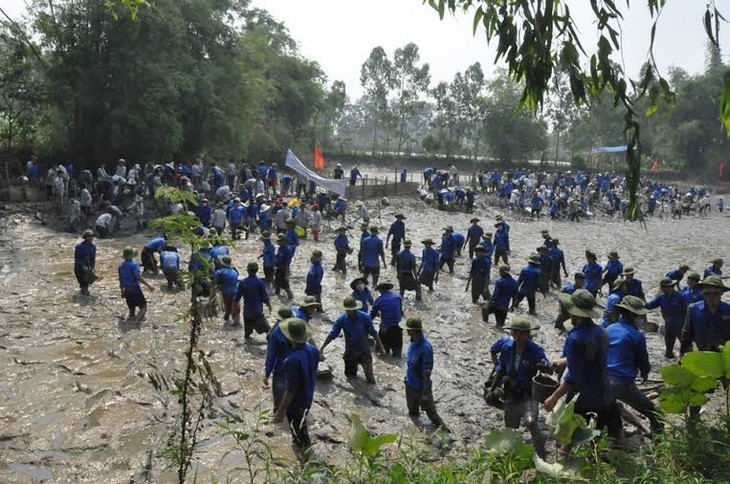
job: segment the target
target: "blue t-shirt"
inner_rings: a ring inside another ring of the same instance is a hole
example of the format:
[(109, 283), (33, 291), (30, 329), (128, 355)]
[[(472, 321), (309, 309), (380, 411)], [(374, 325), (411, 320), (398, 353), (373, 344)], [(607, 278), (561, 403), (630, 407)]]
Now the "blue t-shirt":
[(429, 341), (422, 335), (419, 339), (409, 344), (407, 355), (407, 369), (404, 381), (407, 386), (416, 391), (423, 391), (425, 385), (423, 378), (424, 373), (430, 375), (433, 369), (433, 350)]
[(435, 274), (438, 266), (439, 252), (432, 247), (431, 248), (427, 248), (422, 251), (422, 257), (421, 268), (420, 273), (428, 275), (431, 274)]
[(585, 280), (584, 285), (585, 289), (591, 292), (597, 292), (600, 288), (602, 280), (602, 269), (600, 265), (596, 262), (592, 262), (592, 263), (584, 265), (582, 270), (585, 275)]
[(214, 274), (214, 282), (220, 289), (222, 294), (227, 297), (231, 297), (235, 296), (237, 290), (239, 273), (235, 268), (229, 267), (223, 267), (223, 268), (216, 270)]
[(334, 242), (334, 246), (337, 251), (345, 251), (349, 250), (349, 241), (348, 237), (344, 233), (340, 233), (335, 237)]
[(474, 279), (480, 279), (485, 280), (489, 278), (491, 270), (491, 259), (485, 256), (486, 257), (475, 257), (472, 261), (469, 275)]
[(703, 351), (716, 351), (718, 346), (730, 340), (730, 304), (721, 301), (717, 313), (711, 314), (704, 300), (688, 305), (686, 320), (682, 330), (681, 340), (682, 342), (682, 352), (690, 351), (693, 341), (697, 346), (698, 350)]
[(265, 374), (267, 378), (272, 374), (284, 374), (284, 361), (291, 351), (291, 345), (284, 335), (278, 324), (270, 333), (267, 344), (267, 353), (265, 363)]
[(166, 245), (166, 239), (163, 237), (156, 237), (151, 239), (146, 243), (144, 247), (149, 250), (154, 251), (161, 249), (162, 247)]
[(592, 322), (583, 323), (576, 326), (567, 334), (562, 354), (567, 358), (567, 371), (564, 377), (564, 381), (572, 386), (571, 395), (580, 394), (577, 401), (585, 410), (602, 411), (606, 409), (610, 401), (610, 392), (608, 385), (606, 369), (608, 349), (608, 336), (602, 328)]
[(263, 305), (269, 303), (269, 298), (264, 281), (254, 275), (250, 275), (239, 282), (237, 291), (235, 297), (235, 301), (238, 302), (243, 298), (243, 316), (251, 318), (257, 317), (263, 315)]
[(381, 320), (380, 325), (381, 329), (397, 325), (403, 319), (402, 304), (402, 300), (399, 294), (391, 291), (386, 291), (377, 298), (375, 300), (370, 315), (373, 319), (380, 316)]
[(645, 336), (632, 324), (620, 319), (619, 321), (608, 326), (607, 331), (609, 342), (607, 361), (607, 373), (612, 379), (634, 381), (640, 370), (642, 376), (647, 376), (651, 368), (648, 355)]
[(276, 267), (285, 267), (289, 265), (294, 255), (294, 251), (292, 247), (287, 245), (280, 245), (276, 252)]
[(615, 276), (617, 277), (623, 273), (624, 267), (622, 263), (617, 260), (610, 260), (606, 263), (605, 270), (608, 275)]
[(276, 249), (271, 241), (265, 241), (264, 243), (262, 255), (263, 265), (265, 268), (272, 267), (276, 266)]
[(353, 290), (351, 295), (358, 301), (362, 302), (363, 306), (360, 310), (367, 313), (370, 304), (371, 306), (374, 302), (371, 291), (366, 287), (363, 291)]
[(506, 311), (509, 309), (511, 301), (517, 296), (518, 284), (516, 280), (509, 274), (506, 274), (499, 277), (496, 281), (490, 304), (494, 308), (502, 311)]
[(453, 260), (456, 248), (456, 241), (453, 234), (447, 234), (442, 236), (441, 251), (441, 259), (446, 260)]
[(121, 263), (118, 268), (118, 272), (120, 285), (123, 290), (136, 289), (141, 289), (140, 285), (141, 269), (138, 263), (132, 258)]
[(381, 254), (384, 254), (383, 247), (383, 243), (381, 239), (379, 239), (377, 235), (369, 235), (361, 242), (361, 251), (362, 263), (364, 267), (371, 268), (380, 267), (380, 258)]
[(305, 294), (312, 295), (321, 294), (322, 290), (322, 282), (324, 271), (321, 263), (317, 262), (313, 262), (308, 273), (306, 277), (306, 283)]
[(517, 283), (519, 287), (519, 295), (533, 295), (537, 290), (540, 273), (540, 268), (534, 265), (528, 265), (521, 270)]
[(526, 346), (519, 359), (519, 362), (516, 361), (516, 340), (510, 339), (504, 342), (500, 352), (496, 371), (498, 374), (505, 375), (510, 378), (510, 393), (520, 398), (528, 397), (531, 395), (532, 379), (537, 373), (537, 364), (547, 361), (547, 357), (543, 348), (532, 341), (528, 341)]
[(389, 229), (387, 236), (392, 236), (393, 243), (400, 242), (405, 236), (405, 223), (401, 220), (397, 220), (392, 223)]
[(160, 255), (160, 264), (163, 269), (174, 270), (179, 270), (181, 257), (177, 252), (173, 251), (163, 251)]
[(85, 240), (75, 246), (74, 255), (74, 262), (76, 267), (88, 267), (92, 269), (95, 267), (96, 246), (91, 242)]
[(685, 321), (687, 308), (690, 303), (689, 296), (681, 292), (673, 290), (669, 295), (662, 293), (658, 295), (651, 301), (645, 304), (646, 309), (654, 309), (660, 306), (663, 319), (667, 327), (676, 331), (680, 331)]
[(328, 337), (337, 338), (344, 329), (346, 348), (369, 348), (367, 335), (375, 335), (376, 331), (373, 324), (372, 319), (367, 313), (360, 311), (356, 311), (351, 318), (347, 312), (342, 313), (335, 321)]

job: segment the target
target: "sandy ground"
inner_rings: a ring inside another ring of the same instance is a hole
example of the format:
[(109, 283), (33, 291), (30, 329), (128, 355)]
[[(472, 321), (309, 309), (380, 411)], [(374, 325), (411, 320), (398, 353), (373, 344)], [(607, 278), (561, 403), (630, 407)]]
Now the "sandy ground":
[[(148, 381), (147, 373), (169, 375), (181, 368), (187, 328), (174, 317), (185, 308), (189, 294), (166, 291), (162, 277), (152, 280), (158, 291), (146, 294), (150, 303), (147, 321), (137, 329), (122, 323), (127, 307), (119, 297), (116, 270), (124, 245), (141, 247), (151, 232), (127, 238), (98, 241), (98, 272), (105, 278), (91, 287), (94, 298), (79, 298), (72, 268), (75, 236), (54, 232), (25, 215), (9, 215), (0, 221), (0, 465), (0, 482), (29, 482), (34, 480), (131, 482), (175, 480), (160, 454), (167, 442), (174, 405), (170, 396), (158, 393)], [(464, 291), (469, 258), (460, 258), (454, 275), (443, 274), (434, 294), (424, 293), (424, 303), (415, 303), (413, 293), (406, 294), (406, 316), (421, 316), (429, 325), (428, 335), (435, 349), (434, 392), (438, 410), (453, 432), (441, 445), (448, 449), (467, 447), (480, 441), (491, 429), (501, 426), (502, 415), (481, 400), (482, 385), (491, 369), (488, 346), (503, 334), (492, 324), (482, 323), (479, 309)], [(540, 230), (547, 229), (562, 242), (569, 273), (582, 267), (584, 249), (593, 249), (604, 264), (609, 250), (618, 250), (625, 264), (635, 267), (648, 295), (654, 293), (663, 274), (683, 262), (700, 272), (711, 258), (724, 255), (730, 231), (727, 217), (714, 212), (709, 218), (685, 218), (680, 221), (650, 220), (645, 227), (604, 218), (576, 223), (516, 219), (507, 213), (511, 225), (512, 265), (517, 272), (541, 240)], [(319, 458), (332, 463), (348, 458), (349, 413), (358, 412), (366, 426), (377, 432), (396, 432), (428, 438), (433, 429), (424, 415), (417, 426), (407, 416), (403, 387), (404, 362), (390, 358), (375, 358), (376, 386), (367, 386), (362, 378), (345, 380), (341, 357), (345, 343), (341, 337), (327, 348), (327, 364), (333, 367), (334, 380), (318, 384), (309, 423)], [(260, 335), (245, 343), (241, 330), (225, 329), (221, 321), (206, 324), (201, 341), (227, 395), (216, 402), (219, 417), (226, 411), (252, 418), (270, 405), (270, 392), (261, 386), (266, 340)], [(317, 247), (325, 252), (324, 315), (314, 322), (316, 341), (321, 344), (355, 273), (355, 255), (351, 256), (348, 279), (330, 271), (334, 262), (333, 233), (327, 232), (322, 242), (304, 241), (294, 260), (292, 286), (296, 297), (302, 297), (309, 255)], [(426, 237), (438, 238), (447, 223), (465, 233), (470, 214), (440, 212), (411, 197), (394, 199), (391, 207), (383, 210), (381, 227), (385, 230), (396, 212), (405, 212), (408, 237), (417, 242)], [(235, 482), (244, 479), (236, 470), (242, 463), (240, 454), (223, 455), (233, 447), (233, 441), (208, 427), (203, 432), (198, 457), (198, 477), (204, 480), (231, 478)], [(545, 299), (538, 295), (537, 320), (543, 327), (533, 338), (557, 358), (564, 339), (551, 327), (558, 307), (554, 292)], [(272, 425), (266, 429), (278, 456), (293, 460), (286, 429)], [(232, 260), (239, 269), (260, 254), (260, 242), (242, 241), (237, 244)], [(647, 335), (654, 369), (666, 363), (660, 334)], [(498, 210), (479, 200), (476, 213), (490, 226)], [(660, 324), (661, 316), (655, 311), (648, 319)], [(394, 277), (394, 270), (386, 269), (385, 277)], [(274, 297), (274, 307), (286, 303)], [(528, 312), (524, 301), (518, 312)]]

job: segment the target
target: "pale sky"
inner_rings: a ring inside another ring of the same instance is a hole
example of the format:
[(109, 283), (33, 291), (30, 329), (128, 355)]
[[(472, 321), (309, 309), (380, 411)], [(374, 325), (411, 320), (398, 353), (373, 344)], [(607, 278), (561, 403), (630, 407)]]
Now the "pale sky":
[[(443, 21), (439, 20), (438, 13), (418, 0), (253, 0), (253, 5), (267, 10), (286, 25), (293, 39), (297, 41), (302, 55), (319, 63), (330, 81), (344, 80), (351, 98), (357, 98), (362, 92), (359, 79), (361, 66), (374, 46), (382, 46), (391, 57), (395, 49), (413, 41), (419, 46), (422, 61), (430, 64), (433, 85), (442, 80), (450, 81), (457, 71), (462, 71), (478, 60), (488, 76), (493, 71), (494, 52), (487, 45), (482, 31), (472, 36), (472, 17), (446, 15)], [(702, 24), (706, 1), (699, 0), (669, 0), (662, 14), (656, 33), (655, 57), (664, 74), (671, 65), (682, 66), (691, 73), (699, 73), (704, 66), (706, 36)], [(633, 1), (631, 9), (625, 16), (623, 47), (623, 63), (628, 73), (634, 76), (647, 58), (650, 25), (646, 2)], [(595, 42), (595, 32), (588, 0), (569, 0), (572, 15), (578, 20), (586, 49)], [(0, 0), (2, 6), (14, 19), (20, 16), (24, 7), (24, 0)], [(724, 22), (721, 26), (721, 41), (727, 63), (730, 50), (730, 25)], [(726, 18), (730, 18), (730, 2), (723, 0), (717, 2)], [(626, 3), (620, 0), (616, 3), (623, 7)]]

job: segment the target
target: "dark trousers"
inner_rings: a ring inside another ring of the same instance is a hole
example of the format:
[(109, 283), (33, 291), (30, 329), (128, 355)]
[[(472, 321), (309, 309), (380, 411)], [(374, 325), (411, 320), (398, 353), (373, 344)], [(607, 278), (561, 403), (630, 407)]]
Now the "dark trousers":
[(415, 417), (421, 416), (420, 415), (421, 408), (426, 413), (428, 417), (434, 425), (439, 426), (443, 424), (443, 421), (438, 414), (433, 399), (431, 387), (420, 390), (413, 389), (406, 384), (405, 386), (406, 398), (409, 415)]
[(338, 250), (336, 256), (336, 261), (333, 270), (336, 271), (340, 271), (345, 276), (347, 270), (346, 259), (347, 251), (343, 250)]
[(145, 247), (141, 252), (141, 260), (143, 267), (144, 271), (157, 272), (157, 262), (152, 251)]
[[(346, 348), (343, 358), (344, 362), (344, 372), (346, 377), (357, 377), (358, 365), (362, 365), (367, 379), (368, 375), (372, 375), (373, 367), (372, 355), (369, 347), (365, 343), (363, 346), (355, 348)], [(368, 383), (375, 383), (374, 378), (372, 380), (368, 380)]]
[(515, 306), (519, 305), (523, 298), (526, 298), (528, 303), (529, 314), (534, 315), (536, 306), (535, 299), (535, 292), (530, 294), (518, 294)]
[(433, 286), (435, 277), (435, 273), (427, 272), (422, 272), (419, 276), (419, 283), (428, 287), (429, 291), (433, 291)]
[(308, 431), (307, 420), (307, 416), (309, 412), (309, 407), (303, 408), (295, 408), (289, 407), (287, 410), (287, 417), (294, 445), (303, 450), (304, 450), (311, 446), (311, 441)]
[(177, 285), (178, 287), (182, 287), (182, 284), (179, 278), (179, 270), (175, 268), (164, 268), (164, 266), (162, 270), (167, 282), (168, 288), (173, 288), (174, 285)]
[(680, 324), (676, 326), (672, 324), (665, 323), (664, 331), (665, 347), (665, 355), (668, 357), (673, 354), (675, 343), (679, 339), (682, 327), (682, 325)]
[(378, 283), (380, 272), (380, 267), (363, 267), (363, 278), (367, 280), (368, 276), (372, 274), (372, 286), (374, 287)]
[(471, 292), (472, 302), (476, 304), (479, 302), (479, 298), (482, 297), (486, 301), (490, 300), (489, 278), (479, 277), (471, 280)]
[(272, 378), (272, 394), (273, 398), (274, 412), (276, 412), (281, 402), (286, 391), (286, 376), (283, 371), (273, 373)]
[(402, 330), (399, 326), (395, 325), (383, 328), (381, 323), (381, 327), (379, 331), (379, 336), (383, 345), (386, 354), (391, 352), (394, 357), (400, 357), (402, 353), (403, 339), (403, 335)]
[(497, 326), (502, 327), (505, 323), (507, 315), (507, 310), (503, 310), (499, 309), (489, 306), (484, 306), (482, 309), (482, 318), (484, 322), (488, 322), (489, 316), (490, 314), (494, 314), (495, 316)]
[(661, 433), (663, 429), (663, 425), (660, 419), (660, 415), (654, 403), (638, 388), (633, 380), (618, 380), (610, 379), (610, 385), (612, 394), (616, 400), (623, 402), (627, 404), (646, 417), (650, 423), (652, 433)]
[(500, 259), (504, 261), (504, 264), (508, 264), (508, 255), (506, 251), (496, 251), (495, 249), (494, 258), (494, 265), (497, 266), (499, 265), (499, 261)]
[(269, 284), (273, 285), (274, 284), (274, 280), (275, 266), (264, 266), (264, 278), (266, 283)]
[(391, 265), (395, 265), (395, 258), (401, 248), (401, 240), (399, 239), (393, 239), (391, 242)]
[(442, 269), (444, 265), (447, 265), (449, 269), (449, 273), (453, 275), (454, 269), (454, 259), (446, 259), (442, 257), (440, 260), (440, 264), (439, 268)]

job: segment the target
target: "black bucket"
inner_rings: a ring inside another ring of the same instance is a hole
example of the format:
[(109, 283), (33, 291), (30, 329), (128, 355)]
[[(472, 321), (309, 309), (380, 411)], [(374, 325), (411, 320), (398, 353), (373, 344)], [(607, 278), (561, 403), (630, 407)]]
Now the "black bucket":
[(537, 374), (532, 381), (532, 398), (536, 401), (543, 403), (546, 399), (552, 395), (559, 385), (557, 381), (547, 375)]

